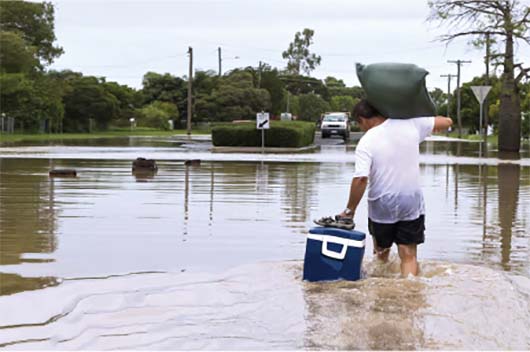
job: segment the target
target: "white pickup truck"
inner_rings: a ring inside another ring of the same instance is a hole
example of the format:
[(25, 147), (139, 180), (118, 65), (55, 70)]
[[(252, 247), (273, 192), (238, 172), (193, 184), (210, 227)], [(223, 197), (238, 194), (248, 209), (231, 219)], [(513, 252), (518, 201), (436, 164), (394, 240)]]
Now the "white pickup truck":
[(327, 138), (331, 136), (336, 135), (340, 136), (346, 140), (349, 138), (350, 132), (350, 127), (349, 114), (345, 112), (330, 112), (324, 114), (321, 118), (321, 122), (320, 126), (322, 138)]

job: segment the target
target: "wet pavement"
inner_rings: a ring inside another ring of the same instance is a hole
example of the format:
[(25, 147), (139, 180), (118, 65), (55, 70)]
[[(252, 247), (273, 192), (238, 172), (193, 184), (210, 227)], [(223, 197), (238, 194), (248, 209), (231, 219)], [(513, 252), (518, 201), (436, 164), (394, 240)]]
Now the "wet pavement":
[[(529, 145), (517, 158), (500, 154), (490, 145), (487, 157), (479, 157), (478, 143), (436, 140), (422, 144), (421, 180), (426, 200), (426, 243), (419, 248), (422, 273), (418, 279), (399, 279), (397, 261), (383, 267), (373, 260), (368, 240), (364, 266), (368, 279), (353, 283), (310, 284), (301, 282), (301, 262), (304, 254), (305, 236), (313, 218), (340, 211), (346, 202), (353, 169), (353, 147), (333, 142), (317, 152), (300, 155), (209, 154), (207, 139), (196, 139), (138, 138), (29, 146), (7, 146), (0, 149), (0, 345), (8, 349), (380, 349), (527, 349), (530, 344), (530, 179)], [(159, 173), (134, 176), (130, 164), (138, 156), (158, 159)], [(50, 168), (76, 168), (77, 178), (48, 178)], [(356, 219), (358, 231), (367, 231), (366, 199), (362, 200)], [(202, 159), (200, 166), (184, 166), (185, 159)]]

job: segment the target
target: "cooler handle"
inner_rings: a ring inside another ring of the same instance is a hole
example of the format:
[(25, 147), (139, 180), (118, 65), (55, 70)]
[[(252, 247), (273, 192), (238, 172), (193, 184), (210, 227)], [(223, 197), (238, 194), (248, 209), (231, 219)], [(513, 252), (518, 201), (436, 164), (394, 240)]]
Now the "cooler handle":
[[(335, 238), (328, 236), (323, 236), (322, 243), (322, 254), (334, 259), (341, 260), (345, 258), (348, 247), (348, 239), (339, 238)], [(328, 242), (339, 244), (343, 246), (341, 251), (340, 252), (336, 252), (328, 249), (327, 246), (328, 246)]]

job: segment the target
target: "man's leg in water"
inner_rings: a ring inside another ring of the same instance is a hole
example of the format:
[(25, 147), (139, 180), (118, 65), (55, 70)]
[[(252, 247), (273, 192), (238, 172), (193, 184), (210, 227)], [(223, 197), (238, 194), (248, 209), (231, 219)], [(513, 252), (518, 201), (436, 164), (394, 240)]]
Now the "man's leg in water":
[(397, 226), (396, 241), (395, 241), (398, 246), (398, 251), (401, 261), (401, 272), (403, 276), (408, 276), (409, 274), (418, 275), (417, 250), (417, 245), (423, 243), (425, 239), (425, 215), (420, 215), (417, 219), (409, 221), (400, 221)]
[(417, 253), (417, 244), (398, 244), (398, 250), (399, 256), (401, 260), (401, 272), (402, 276), (406, 277), (410, 274), (415, 276), (418, 274)]
[(374, 253), (380, 261), (387, 262), (389, 257), (391, 247), (394, 241), (396, 224), (382, 224), (372, 221), (369, 217), (368, 223), (369, 231), (372, 236), (373, 240), (374, 248)]
[(378, 246), (378, 245), (376, 240), (374, 236), (373, 238), (374, 254), (376, 254), (377, 258), (382, 261), (386, 263), (388, 261), (390, 250), (390, 248), (385, 248)]

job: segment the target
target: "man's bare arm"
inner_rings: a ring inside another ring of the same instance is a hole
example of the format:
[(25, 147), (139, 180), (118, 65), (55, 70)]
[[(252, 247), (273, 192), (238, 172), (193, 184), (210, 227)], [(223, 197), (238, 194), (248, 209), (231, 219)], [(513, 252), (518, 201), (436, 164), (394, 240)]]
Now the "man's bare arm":
[(367, 186), (368, 181), (368, 177), (354, 177), (351, 183), (350, 192), (347, 208), (352, 211), (352, 215), (346, 215), (344, 212), (339, 215), (341, 216), (346, 217), (353, 217), (354, 214), (359, 203), (362, 198)]
[(440, 116), (436, 116), (435, 118), (433, 131), (436, 132), (443, 132), (447, 130), (448, 128), (452, 126), (453, 122), (451, 118), (447, 117)]

